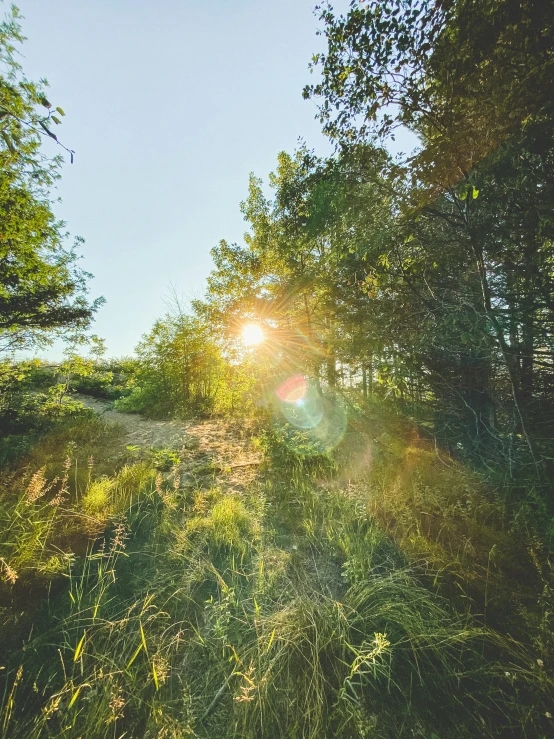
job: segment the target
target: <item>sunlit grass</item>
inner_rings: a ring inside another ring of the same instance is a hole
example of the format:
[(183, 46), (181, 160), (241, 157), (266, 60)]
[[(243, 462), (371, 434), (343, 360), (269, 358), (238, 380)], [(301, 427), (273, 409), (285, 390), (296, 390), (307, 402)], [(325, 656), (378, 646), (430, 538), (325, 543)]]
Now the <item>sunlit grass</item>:
[[(494, 539), (495, 520), (475, 479), (458, 466), (447, 467), (425, 449), (405, 443), (391, 433), (378, 435), (369, 468), (354, 467), (351, 454), (297, 456), (278, 434), (266, 434), (260, 445), (269, 459), (259, 478), (242, 489), (195, 477), (183, 486), (175, 469), (155, 470), (146, 462), (124, 466), (106, 477), (85, 469), (78, 494), (65, 504), (86, 517), (77, 521), (87, 546), (71, 558), (40, 556), (35, 541), (43, 542), (54, 511), (42, 475), (29, 472), (13, 517), (19, 527), (25, 511), (32, 536), (21, 540), (27, 563), (17, 559), (18, 547), (6, 551), (5, 563), (29, 575), (40, 560), (43, 576), (65, 585), (46, 600), (35, 603), (22, 640), (3, 652), (5, 688), (0, 706), (0, 724), (6, 739), (134, 736), (180, 739), (186, 736), (255, 739), (280, 737), (368, 739), (541, 736), (551, 688), (546, 652), (520, 644), (487, 626), (470, 605), (459, 610), (437, 590), (445, 575), (432, 569), (448, 555), (463, 562), (461, 585), (475, 579), (489, 584), (488, 598), (497, 597), (493, 585), (494, 555), (470, 569), (469, 544), (465, 561), (455, 547), (454, 527), (468, 536), (466, 521), (489, 518), (488, 545), (500, 547), (502, 532)], [(470, 510), (457, 508), (455, 500), (471, 501)], [(345, 466), (358, 475), (344, 482)], [(537, 635), (548, 626), (542, 622), (532, 628)], [(5, 593), (18, 584), (4, 582)], [(428, 513), (438, 524), (425, 523)]]

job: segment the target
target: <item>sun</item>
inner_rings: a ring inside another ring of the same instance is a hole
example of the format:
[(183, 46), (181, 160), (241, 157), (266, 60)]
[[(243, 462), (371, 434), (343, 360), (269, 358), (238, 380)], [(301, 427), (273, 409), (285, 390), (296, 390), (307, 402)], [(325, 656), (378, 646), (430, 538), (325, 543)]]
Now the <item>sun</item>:
[(255, 324), (249, 324), (243, 327), (242, 334), (242, 340), (245, 346), (249, 347), (258, 345), (264, 341), (265, 337), (264, 333), (262, 329), (259, 325)]

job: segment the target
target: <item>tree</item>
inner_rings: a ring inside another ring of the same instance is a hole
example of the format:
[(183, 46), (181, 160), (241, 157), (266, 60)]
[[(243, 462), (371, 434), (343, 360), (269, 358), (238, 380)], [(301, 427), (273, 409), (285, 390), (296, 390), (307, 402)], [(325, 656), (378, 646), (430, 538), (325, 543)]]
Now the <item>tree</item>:
[[(373, 0), (352, 3), (346, 15), (335, 15), (328, 3), (321, 10), (328, 50), (312, 59), (322, 74), (320, 82), (305, 88), (305, 97), (321, 96), (320, 116), (325, 131), (348, 153), (357, 141), (388, 136), (401, 124), (420, 134), (421, 148), (405, 163), (404, 192), (396, 201), (396, 235), (380, 255), (367, 252), (368, 280), (392, 308), (385, 335), (414, 355), (426, 371), (426, 384), (431, 387), (450, 428), (462, 424), (481, 451), (484, 440), (509, 438), (509, 448), (523, 438), (538, 469), (551, 434), (552, 319), (553, 296), (552, 267), (552, 142), (554, 135), (554, 7), (553, 3), (464, 0)], [(422, 323), (406, 331), (410, 303)]]
[(95, 312), (103, 302), (100, 298), (90, 303), (86, 297), (86, 285), (90, 275), (78, 267), (76, 250), (83, 240), (78, 239), (68, 248), (64, 224), (55, 218), (52, 208), (51, 187), (60, 175), (61, 157), (47, 158), (41, 149), (42, 136), (57, 140), (51, 126), (61, 123), (62, 108), (53, 109), (45, 94), (45, 82), (38, 85), (27, 80), (15, 58), (15, 45), (23, 40), (18, 22), (18, 10), (12, 7), (11, 14), (0, 26), (0, 349), (14, 349), (49, 340), (57, 332), (81, 330), (89, 325)]
[(390, 135), (398, 125), (405, 125), (422, 135), (423, 147), (412, 162), (414, 175), (434, 192), (457, 182), (502, 141), (531, 122), (552, 117), (554, 96), (554, 5), (550, 2), (499, 0), (396, 0), (360, 2), (352, 0), (349, 13), (337, 16), (327, 3), (320, 14), (328, 47), (326, 53), (316, 55), (312, 63), (322, 71), (322, 81), (305, 88), (304, 97), (321, 97), (320, 116), (325, 132), (345, 145), (359, 137)]
[(251, 177), (249, 196), (243, 206), (243, 212), (251, 227), (243, 246), (222, 243), (212, 252), (216, 267), (209, 279), (208, 301), (219, 313), (221, 322), (233, 328), (247, 319), (264, 322), (268, 337), (267, 346), (259, 352), (271, 354), (273, 375), (301, 372), (331, 387), (340, 385), (342, 372), (367, 372), (379, 342), (373, 322), (366, 319), (372, 308), (371, 297), (359, 287), (368, 273), (363, 258), (370, 244), (378, 245), (391, 222), (391, 191), (386, 172), (392, 163), (383, 150), (362, 146), (340, 160), (321, 160), (303, 147), (293, 156), (280, 153), (276, 171), (270, 176), (273, 198), (263, 196), (261, 180)]

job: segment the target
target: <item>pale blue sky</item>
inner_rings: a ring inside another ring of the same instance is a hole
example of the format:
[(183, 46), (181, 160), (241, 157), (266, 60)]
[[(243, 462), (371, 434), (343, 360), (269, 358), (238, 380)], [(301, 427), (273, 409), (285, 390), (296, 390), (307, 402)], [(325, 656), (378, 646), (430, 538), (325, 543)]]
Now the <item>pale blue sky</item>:
[(307, 69), (312, 54), (322, 48), (323, 39), (315, 35), (319, 22), (312, 12), (315, 0), (59, 0), (20, 0), (25, 36), (23, 67), (31, 79), (46, 77), (50, 84), (49, 99), (64, 109), (67, 117), (57, 131), (64, 143), (77, 151), (74, 165), (66, 164), (58, 190), (62, 200), (58, 211), (72, 233), (85, 237), (82, 266), (96, 276), (91, 283), (91, 296), (103, 295), (108, 302), (99, 312), (93, 331), (106, 339), (110, 356), (130, 354), (142, 334), (165, 310), (163, 301), (171, 282), (181, 295), (199, 297), (211, 267), (209, 251), (220, 239), (239, 242), (246, 227), (238, 207), (246, 195), (249, 171), (266, 178), (281, 150), (293, 151), (300, 136), (321, 155), (332, 151), (315, 119), (315, 103), (302, 100), (302, 87), (312, 79)]

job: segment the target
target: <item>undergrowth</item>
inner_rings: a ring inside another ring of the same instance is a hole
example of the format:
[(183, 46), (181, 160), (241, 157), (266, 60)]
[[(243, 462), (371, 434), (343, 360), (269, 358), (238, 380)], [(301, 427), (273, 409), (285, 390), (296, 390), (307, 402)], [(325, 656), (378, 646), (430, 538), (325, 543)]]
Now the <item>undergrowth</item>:
[[(98, 476), (93, 466), (74, 465), (75, 454), (58, 458), (58, 471), (43, 449), (14, 487), (2, 526), (24, 527), (1, 557), (16, 571), (62, 584), (39, 602), (18, 643), (3, 651), (0, 723), (5, 739), (35, 738), (190, 737), (395, 739), (399, 737), (547, 737), (552, 730), (552, 579), (546, 546), (516, 524), (482, 480), (414, 437), (375, 426), (352, 428), (336, 451), (306, 450), (310, 440), (292, 439), (289, 428), (263, 432), (253, 443), (265, 452), (265, 466), (252, 483), (237, 489), (211, 465), (191, 477), (177, 458), (156, 466), (147, 460)], [(33, 549), (35, 520), (56, 534), (48, 541), (60, 550), (49, 574), (41, 571), (53, 554)], [(69, 509), (68, 520), (78, 520), (82, 546), (68, 551), (60, 507)], [(70, 489), (63, 504), (50, 505), (64, 484)], [(15, 594), (24, 576), (10, 585), (4, 570), (5, 592)], [(14, 611), (6, 598), (4, 619)], [(47, 491), (56, 473), (61, 481)]]

